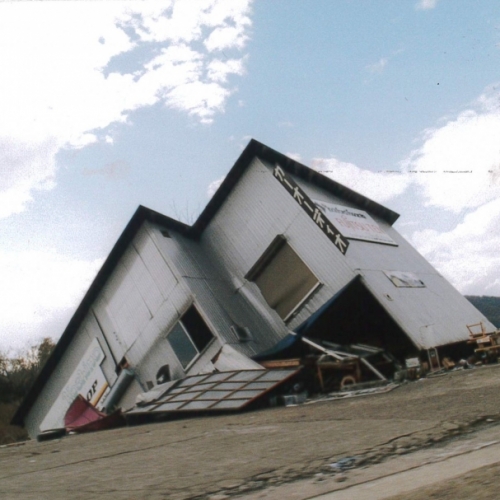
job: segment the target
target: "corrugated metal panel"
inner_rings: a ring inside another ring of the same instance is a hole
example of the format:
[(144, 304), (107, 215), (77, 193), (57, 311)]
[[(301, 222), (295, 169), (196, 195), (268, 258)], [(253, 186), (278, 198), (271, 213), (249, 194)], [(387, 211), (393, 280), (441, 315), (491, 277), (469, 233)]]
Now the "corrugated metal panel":
[[(108, 332), (113, 342), (125, 352), (141, 338), (142, 346), (140, 342), (130, 356), (139, 359), (148, 350), (162, 325), (156, 324), (152, 319), (159, 314), (164, 301), (168, 299), (175, 304), (174, 291), (179, 284), (177, 279), (144, 227), (134, 240), (132, 245), (125, 253), (108, 283), (103, 289), (103, 293), (96, 305), (96, 315), (106, 323), (110, 323), (109, 327), (113, 326), (113, 331)], [(106, 322), (106, 314), (110, 321)]]
[(483, 321), (488, 328), (494, 329), (493, 325), (441, 276), (437, 274), (417, 274), (425, 284), (425, 288), (397, 288), (382, 271), (368, 271), (364, 270), (362, 275), (369, 289), (383, 306), (394, 318), (420, 348), (425, 349), (439, 345), (467, 340), (469, 335), (466, 325)]
[(297, 209), (290, 197), (272, 176), (259, 160), (255, 160), (234, 189), (203, 234), (201, 240), (202, 246), (212, 253), (212, 260), (216, 261), (220, 259), (224, 266), (231, 272), (244, 275), (260, 256), (276, 235), (281, 233), (293, 222), (297, 215)]
[(143, 260), (135, 248), (132, 246), (129, 251), (124, 256), (122, 262), (126, 268), (135, 288), (134, 293), (138, 292), (144, 303), (148, 309), (150, 317), (152, 317), (163, 301), (164, 299), (153, 278), (147, 268)]
[(164, 300), (168, 299), (172, 291), (178, 283), (178, 281), (168, 262), (163, 257), (160, 251), (155, 244), (154, 236), (150, 232), (154, 231), (150, 223), (145, 223), (145, 226), (140, 230), (133, 243), (145, 266), (148, 272), (162, 296)]
[[(385, 307), (405, 330), (416, 344), (424, 348), (468, 339), (466, 324), (487, 320), (465, 299), (398, 233), (386, 222), (376, 215), (371, 214), (378, 224), (399, 246), (392, 246), (369, 242), (352, 240), (345, 258), (345, 263), (354, 272), (360, 272), (365, 275), (370, 288)], [(322, 258), (320, 247), (313, 255), (308, 245), (313, 237), (305, 226), (314, 226), (307, 217), (297, 217), (287, 229), (285, 233), (291, 244), (316, 274), (328, 287), (318, 292), (290, 325), (293, 328), (325, 302), (325, 295), (331, 295), (338, 290), (344, 276), (340, 277), (337, 269), (330, 273), (334, 266), (328, 266), (328, 260)], [(396, 288), (383, 273), (384, 270), (394, 270), (409, 271), (422, 275), (427, 287), (422, 289)], [(363, 208), (335, 197), (321, 188), (294, 177), (294, 179), (311, 198), (353, 208)], [(393, 301), (387, 301), (386, 294), (392, 295)], [(314, 241), (319, 243), (319, 238)]]
[(138, 334), (134, 341), (127, 351), (126, 356), (128, 360), (133, 366), (137, 366), (142, 360), (160, 334), (162, 329), (154, 319), (150, 320)]
[(102, 331), (93, 314), (89, 314), (86, 321), (81, 325), (84, 327), (87, 334), (90, 339), (97, 338), (102, 349), (105, 355), (105, 358), (101, 365), (104, 374), (109, 384), (112, 385), (116, 379), (115, 367), (116, 367), (115, 359), (119, 361), (114, 352), (112, 354), (107, 338), (105, 339)]
[(142, 360), (137, 369), (137, 372), (141, 380), (145, 383), (149, 381), (156, 385), (156, 375), (159, 369), (165, 365), (169, 365), (171, 375), (172, 379), (178, 379), (184, 377), (184, 372), (180, 363), (164, 334), (161, 334)]
[(200, 268), (191, 256), (191, 249), (199, 247), (199, 243), (188, 238), (173, 231), (169, 231), (169, 237), (163, 237), (160, 226), (151, 223), (147, 226), (158, 249), (167, 263), (171, 270), (178, 278), (181, 282), (183, 277), (196, 277), (201, 278), (205, 277), (206, 269)]
[(398, 247), (374, 243), (351, 240), (351, 244), (348, 252), (347, 259), (354, 270), (363, 269), (374, 269), (378, 270), (399, 269), (404, 269), (409, 271), (439, 274), (434, 267), (409, 244), (397, 231), (380, 221), (379, 226), (386, 231), (392, 239), (398, 243)]
[[(136, 368), (138, 379), (143, 385), (149, 380), (154, 381), (158, 369), (165, 364), (171, 364), (174, 376), (183, 376), (184, 373), (163, 335), (178, 319), (180, 315), (192, 301), (192, 295), (185, 283), (180, 283), (174, 265), (159, 247), (156, 236), (166, 240), (154, 226), (148, 223), (138, 233), (131, 246), (124, 255), (94, 306), (95, 312), (99, 321), (118, 360), (125, 354), (130, 363)], [(128, 401), (137, 390), (137, 383), (133, 385), (123, 398)]]
[[(225, 265), (223, 260), (206, 249), (204, 245), (187, 239), (171, 230), (169, 238), (158, 237), (158, 246), (167, 258), (172, 259), (186, 289), (186, 293), (196, 297), (197, 303), (208, 318), (215, 332), (226, 342), (239, 344), (239, 340), (230, 327), (235, 324), (248, 327), (254, 335), (254, 341), (239, 345), (238, 349), (251, 356), (282, 338), (279, 332), (286, 333), (286, 329), (277, 316), (267, 313), (271, 320), (260, 309), (256, 310), (246, 299), (245, 293), (255, 294), (255, 290), (247, 292), (248, 285), (237, 293), (237, 288), (243, 285), (242, 279), (236, 279), (235, 275)], [(159, 228), (154, 228), (155, 234), (159, 234)], [(269, 321), (278, 323), (273, 326)]]
[[(287, 333), (287, 329), (277, 314), (265, 305), (256, 286), (250, 283), (241, 286), (237, 291), (218, 281), (208, 281), (208, 285), (219, 303), (223, 305), (230, 315), (227, 319), (226, 325), (222, 335), (227, 342), (237, 345), (239, 351), (250, 356), (275, 344)], [(250, 331), (252, 340), (242, 343), (235, 333), (230, 328), (233, 324), (242, 327), (247, 327)]]
[(286, 328), (277, 314), (270, 310), (257, 287), (252, 283), (246, 282), (243, 277), (259, 258), (277, 234), (284, 234), (293, 248), (325, 285), (306, 303), (297, 316), (287, 325), (291, 327), (299, 323), (313, 311), (320, 307), (326, 300), (351, 279), (353, 274), (346, 260), (278, 182), (274, 178), (270, 170), (256, 159), (229, 196), (224, 204), (203, 233), (201, 242), (210, 260), (214, 263), (218, 275), (246, 294), (245, 301), (247, 305), (253, 300), (259, 303), (259, 310), (268, 309), (266, 321), (280, 338), (286, 333)]
[(221, 349), (213, 361), (216, 370), (220, 372), (239, 370), (263, 370), (262, 366), (239, 352), (228, 344), (225, 344)]
[(113, 322), (108, 312), (106, 299), (102, 293), (101, 295), (94, 303), (93, 308), (93, 312), (99, 323), (117, 362), (123, 357), (127, 349), (127, 346), (121, 338), (119, 334), (116, 326)]
[[(106, 309), (109, 316), (116, 329), (116, 333), (119, 337), (121, 342), (128, 348), (135, 340), (140, 331), (145, 327), (151, 318), (151, 314), (134, 281), (129, 273), (127, 266), (119, 263), (115, 269), (115, 271), (104, 291), (106, 299)], [(129, 249), (127, 257), (130, 258), (133, 254), (137, 255), (134, 249)]]

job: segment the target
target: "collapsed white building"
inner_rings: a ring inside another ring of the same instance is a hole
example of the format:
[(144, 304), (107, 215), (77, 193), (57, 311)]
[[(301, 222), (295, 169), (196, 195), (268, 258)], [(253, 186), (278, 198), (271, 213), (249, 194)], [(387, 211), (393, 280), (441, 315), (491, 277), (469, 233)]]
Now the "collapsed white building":
[(451, 349), (470, 337), (466, 325), (482, 321), (489, 329), (495, 327), (476, 309), (392, 227), (399, 215), (392, 211), (252, 139), (196, 222), (191, 227), (141, 206), (130, 220), (73, 316), (45, 367), (14, 417), (13, 423), (24, 425), (32, 436), (44, 430), (63, 426), (64, 414), (78, 393), (95, 405), (106, 405), (106, 400), (127, 408), (133, 405), (137, 395), (165, 381), (200, 373), (252, 367), (251, 357), (270, 350), (309, 318), (308, 335), (342, 344), (357, 342), (385, 348), (398, 358), (425, 353), (429, 349)]

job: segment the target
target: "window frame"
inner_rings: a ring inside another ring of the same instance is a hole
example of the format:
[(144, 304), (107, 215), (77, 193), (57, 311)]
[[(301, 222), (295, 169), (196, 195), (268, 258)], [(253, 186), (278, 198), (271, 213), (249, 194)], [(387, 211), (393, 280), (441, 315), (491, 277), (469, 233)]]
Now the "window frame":
[[(183, 312), (169, 330), (165, 337), (168, 342), (182, 369), (186, 373), (192, 366), (217, 338), (212, 329), (204, 314), (202, 314), (199, 307), (192, 301), (184, 310)], [(186, 326), (184, 324), (182, 320), (191, 308), (194, 308), (196, 312), (200, 317), (210, 333), (212, 338), (207, 343), (200, 351), (197, 346)], [(170, 334), (172, 333), (177, 325), (179, 325), (197, 353), (184, 367), (180, 358), (169, 339)]]
[[(318, 289), (323, 285), (316, 275), (289, 242), (283, 234), (278, 234), (272, 241), (257, 260), (244, 277), (246, 280), (250, 281), (256, 285), (261, 293), (267, 305), (276, 312), (285, 323), (293, 318), (296, 314)], [(270, 305), (265, 295), (256, 280), (265, 272), (268, 267), (278, 255), (285, 246), (288, 246), (289, 248), (312, 276), (315, 278), (316, 282), (292, 308), (284, 317), (274, 308)]]

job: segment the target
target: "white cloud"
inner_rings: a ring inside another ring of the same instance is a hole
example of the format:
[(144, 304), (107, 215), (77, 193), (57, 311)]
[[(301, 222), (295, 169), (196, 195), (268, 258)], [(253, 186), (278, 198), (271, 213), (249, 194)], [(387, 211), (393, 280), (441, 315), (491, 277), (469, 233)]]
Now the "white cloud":
[(476, 209), (465, 217), (453, 230), (443, 233), (430, 229), (414, 232), (412, 242), (427, 259), (431, 261), (442, 274), (464, 294), (489, 295), (500, 295), (500, 251), (500, 199), (496, 199)]
[(416, 8), (419, 10), (428, 10), (433, 9), (436, 7), (438, 0), (418, 0), (420, 1), (416, 4)]
[(83, 175), (91, 177), (96, 176), (101, 176), (110, 180), (122, 179), (127, 176), (130, 170), (130, 165), (125, 161), (120, 160), (116, 160), (98, 168), (91, 168), (87, 167), (82, 170)]
[(383, 72), (389, 61), (388, 58), (384, 57), (380, 59), (380, 60), (373, 64), (367, 65), (366, 68), (370, 73), (379, 73), (379, 74)]
[(227, 76), (230, 74), (242, 75), (244, 71), (243, 59), (235, 59), (223, 61), (219, 59), (215, 59), (207, 65), (208, 75), (207, 75), (209, 79), (215, 82), (220, 82), (225, 83), (227, 80)]
[(476, 101), (474, 106), (438, 127), (425, 131), (422, 146), (412, 152), (403, 163), (404, 170), (409, 172), (415, 185), (421, 188), (420, 193), (424, 206), (440, 208), (455, 214), (459, 223), (450, 230), (440, 234), (434, 227), (414, 232), (411, 239), (419, 251), (464, 294), (483, 294), (500, 295), (500, 254), (498, 250), (500, 243), (500, 94), (496, 85), (491, 85)]
[(373, 172), (359, 167), (351, 163), (343, 162), (333, 158), (325, 159), (321, 158), (317, 158), (313, 160), (311, 167), (326, 176), (378, 202), (382, 203), (404, 192), (410, 183), (410, 177), (398, 171), (390, 172)]
[(312, 168), (342, 184), (374, 200), (382, 203), (404, 192), (420, 206), (442, 209), (456, 219), (455, 227), (442, 233), (437, 219), (426, 219), (426, 208), (417, 212), (424, 217), (400, 223), (417, 249), (453, 284), (464, 294), (500, 295), (500, 138), (500, 94), (499, 85), (492, 85), (483, 92), (471, 107), (454, 118), (443, 121), (441, 125), (423, 132), (420, 145), (401, 163), (399, 171), (373, 172), (334, 158), (315, 158), (312, 163)]
[(500, 109), (498, 105), (500, 94), (493, 86), (477, 100), (477, 110), (466, 110), (455, 119), (446, 122), (443, 126), (425, 131), (423, 143), (421, 147), (413, 151), (403, 163), (404, 168), (409, 171), (436, 172), (431, 174), (414, 174), (414, 180), (423, 190), (426, 205), (439, 207), (459, 213), (465, 208), (477, 207), (500, 196), (499, 172), (500, 168)]
[[(0, 303), (2, 307), (0, 318), (0, 350), (8, 347), (23, 348), (26, 341), (35, 341), (45, 336), (56, 338), (62, 333), (64, 326), (58, 318), (68, 319), (70, 311), (74, 310), (102, 263), (101, 260), (89, 261), (77, 260), (52, 252), (15, 252), (0, 251)], [(48, 330), (47, 324), (54, 324), (54, 318), (59, 328), (56, 332)]]
[[(81, 148), (97, 140), (99, 130), (113, 123), (126, 122), (131, 111), (162, 101), (166, 106), (189, 114), (201, 122), (210, 123), (216, 114), (223, 111), (228, 97), (233, 90), (228, 83), (228, 75), (243, 75), (245, 57), (235, 57), (248, 39), (250, 0), (227, 1), (223, 0), (172, 1), (44, 2), (0, 2), (0, 62), (2, 69), (0, 88), (0, 170), (9, 182), (0, 184), (0, 218), (23, 210), (37, 188), (48, 187), (56, 172), (55, 155), (63, 148)], [(135, 50), (141, 49), (142, 58), (149, 49), (150, 57), (139, 65)], [(230, 58), (222, 50), (232, 50)], [(15, 155), (16, 163), (8, 161)]]
[(53, 138), (48, 138), (44, 141), (31, 141), (27, 142), (7, 136), (0, 137), (0, 220), (12, 214), (23, 212), (26, 204), (32, 199), (32, 191), (49, 189), (54, 186), (55, 168), (54, 157), (58, 147), (57, 140)]
[(286, 156), (298, 162), (301, 162), (302, 160), (302, 156), (298, 153), (292, 153), (288, 152), (290, 153), (286, 153)]
[(215, 193), (218, 189), (226, 177), (224, 176), (210, 183), (207, 189), (207, 196), (211, 198)]

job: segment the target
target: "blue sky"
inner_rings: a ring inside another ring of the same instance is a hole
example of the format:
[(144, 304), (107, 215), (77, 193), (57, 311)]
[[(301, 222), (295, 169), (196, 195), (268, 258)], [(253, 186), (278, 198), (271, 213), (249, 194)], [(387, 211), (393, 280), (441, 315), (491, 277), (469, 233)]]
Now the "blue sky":
[(57, 339), (123, 228), (139, 204), (185, 220), (194, 218), (252, 137), (353, 188), (402, 214), (395, 227), (464, 294), (500, 295), (500, 15), (496, 0), (437, 0), (153, 0), (140, 2), (128, 1), (0, 2), (0, 302), (0, 350), (16, 350), (47, 335)]

